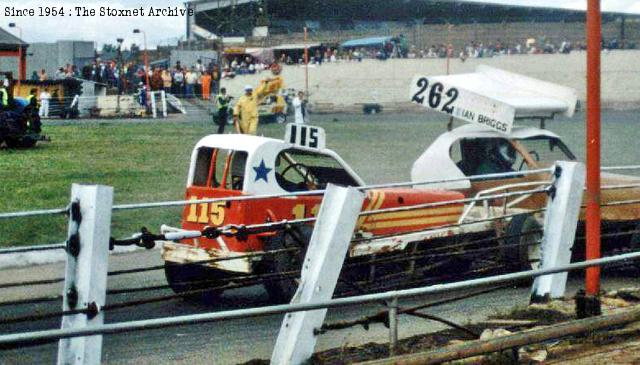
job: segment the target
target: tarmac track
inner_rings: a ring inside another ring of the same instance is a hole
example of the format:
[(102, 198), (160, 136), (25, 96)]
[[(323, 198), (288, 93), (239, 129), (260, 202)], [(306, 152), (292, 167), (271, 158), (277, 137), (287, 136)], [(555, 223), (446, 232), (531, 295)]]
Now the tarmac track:
[[(282, 320), (282, 315), (220, 322), (104, 336), (103, 362), (110, 364), (169, 364), (178, 363), (201, 364), (235, 364), (258, 358), (269, 358)], [(265, 291), (260, 287), (252, 287), (226, 292), (216, 307), (175, 300), (122, 309), (106, 313), (106, 323), (191, 314), (236, 308), (263, 306), (268, 304)], [(526, 305), (529, 297), (529, 288), (509, 288), (469, 299), (432, 308), (428, 312), (461, 323), (485, 319), (489, 315), (507, 311), (517, 305)], [(375, 342), (387, 342), (388, 330), (380, 324), (373, 324), (367, 332), (361, 326), (320, 335), (317, 350)], [(57, 344), (50, 344), (12, 350), (0, 351), (0, 364), (50, 364), (56, 361)], [(32, 268), (7, 269), (0, 272), (0, 283), (58, 277), (62, 275), (65, 266), (61, 263), (40, 266), (36, 271)], [(110, 258), (110, 270), (159, 265), (161, 261), (157, 250), (115, 255)], [(159, 285), (166, 284), (162, 270), (109, 278), (109, 289)], [(40, 296), (55, 295), (61, 293), (61, 283), (27, 288), (0, 289), (0, 302)], [(46, 303), (0, 307), (0, 318), (11, 318), (25, 315), (59, 310), (61, 306), (60, 300)], [(421, 333), (443, 329), (436, 323), (402, 316), (400, 320), (400, 334), (402, 338)], [(355, 319), (363, 315), (375, 313), (381, 308), (375, 304), (330, 311), (326, 322)], [(2, 334), (54, 328), (59, 328), (60, 319), (52, 319), (0, 326)], [(610, 289), (638, 284), (633, 275), (625, 276), (618, 273), (604, 281), (604, 287)], [(169, 289), (152, 292), (109, 296), (108, 302), (128, 301), (157, 295), (170, 294)], [(401, 306), (428, 302), (460, 294), (453, 293), (401, 302)], [(580, 277), (576, 275), (570, 282), (570, 293), (580, 288)]]

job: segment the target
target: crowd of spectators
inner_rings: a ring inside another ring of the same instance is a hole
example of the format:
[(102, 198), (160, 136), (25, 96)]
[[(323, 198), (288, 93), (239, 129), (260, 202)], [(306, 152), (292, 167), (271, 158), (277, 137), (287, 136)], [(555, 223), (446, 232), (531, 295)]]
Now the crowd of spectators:
[[(164, 90), (168, 93), (188, 98), (199, 97), (209, 99), (211, 93), (217, 92), (221, 74), (217, 64), (210, 63), (206, 65), (199, 59), (194, 65), (187, 67), (178, 62), (172, 67), (164, 67), (160, 66), (152, 67), (149, 73), (149, 86), (152, 91)], [(147, 77), (145, 73), (146, 69), (144, 65), (137, 65), (131, 62), (120, 66), (115, 61), (103, 62), (98, 59), (80, 70), (74, 65), (67, 65), (58, 69), (54, 75), (47, 74), (46, 70), (34, 71), (31, 77), (33, 81), (61, 80), (68, 78), (79, 78), (105, 84), (111, 89), (116, 89), (121, 94), (129, 94), (140, 93), (140, 89), (146, 89)]]
[(183, 66), (179, 60), (173, 67), (168, 68), (162, 67), (157, 67), (152, 69), (150, 77), (150, 84), (151, 90), (156, 91), (163, 90), (168, 93), (187, 98), (201, 97), (207, 101), (210, 97), (211, 93), (217, 92), (219, 81), (221, 75), (217, 64), (211, 63), (206, 65), (199, 59), (194, 65), (188, 66)]
[(251, 74), (259, 73), (265, 70), (268, 70), (270, 65), (263, 62), (250, 55), (239, 55), (235, 56), (231, 56), (223, 59), (223, 78), (231, 78), (236, 75)]
[(31, 78), (32, 81), (62, 80), (66, 78), (76, 78), (80, 77), (80, 73), (75, 65), (68, 64), (63, 67), (59, 67), (53, 75), (48, 74), (44, 68), (39, 71), (33, 71)]

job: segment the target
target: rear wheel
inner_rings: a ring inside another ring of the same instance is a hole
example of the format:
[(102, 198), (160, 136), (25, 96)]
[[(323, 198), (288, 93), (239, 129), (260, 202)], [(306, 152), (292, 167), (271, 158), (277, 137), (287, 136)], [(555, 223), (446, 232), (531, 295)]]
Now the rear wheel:
[(217, 281), (224, 277), (224, 274), (219, 271), (202, 265), (192, 264), (181, 264), (165, 261), (165, 276), (170, 287), (177, 294), (184, 294), (184, 298), (188, 300), (209, 303), (213, 303), (219, 298), (223, 291), (219, 289), (205, 290), (207, 289), (222, 285)]
[(12, 148), (17, 148), (21, 147), (21, 143), (20, 139), (12, 137), (6, 137), (5, 140), (7, 147)]
[[(290, 302), (298, 287), (300, 274), (290, 274), (293, 272), (301, 270), (307, 248), (314, 227), (304, 226), (297, 226), (288, 231), (281, 232), (265, 241), (264, 250), (269, 251), (289, 249), (290, 248), (295, 250), (269, 255), (265, 255), (263, 261), (263, 272), (267, 274), (274, 274), (271, 280), (266, 281), (264, 285), (271, 301), (278, 303)], [(278, 278), (276, 274), (280, 273), (289, 273), (290, 277), (284, 278)]]
[(532, 214), (523, 214), (513, 217), (508, 227), (507, 232), (505, 255), (505, 259), (508, 264), (512, 264), (519, 271), (540, 269), (542, 256), (542, 246), (541, 241), (543, 237), (542, 227)]
[(38, 140), (30, 136), (24, 136), (20, 142), (20, 147), (25, 148), (30, 148), (35, 146)]

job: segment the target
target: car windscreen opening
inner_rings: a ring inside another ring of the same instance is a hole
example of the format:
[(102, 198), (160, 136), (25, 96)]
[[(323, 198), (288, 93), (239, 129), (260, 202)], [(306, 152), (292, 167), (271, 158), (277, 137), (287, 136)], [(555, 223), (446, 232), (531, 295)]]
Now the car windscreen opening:
[(276, 179), (279, 185), (285, 190), (290, 192), (301, 191), (306, 191), (318, 189), (325, 189), (329, 183), (342, 186), (358, 186), (357, 182), (341, 164), (334, 158), (327, 155), (296, 149), (288, 149), (281, 152), (276, 159)]
[(244, 181), (246, 165), (247, 153), (243, 151), (237, 151), (204, 147), (199, 149), (196, 158), (194, 175), (192, 185), (196, 186), (216, 188), (222, 188), (230, 190), (242, 190), (244, 185)]

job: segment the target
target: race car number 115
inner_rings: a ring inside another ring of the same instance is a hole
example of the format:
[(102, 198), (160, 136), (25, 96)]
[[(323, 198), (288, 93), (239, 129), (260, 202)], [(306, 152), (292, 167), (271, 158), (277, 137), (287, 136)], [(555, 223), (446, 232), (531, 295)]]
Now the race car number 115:
[(440, 110), (448, 114), (452, 114), (454, 109), (452, 105), (458, 97), (459, 93), (458, 88), (452, 87), (445, 91), (445, 87), (442, 83), (438, 82), (432, 84), (427, 97), (425, 93), (429, 87), (429, 82), (427, 78), (423, 77), (418, 79), (417, 83), (418, 91), (413, 95), (412, 100), (420, 104), (427, 106), (425, 103), (425, 98), (429, 107), (433, 109), (438, 109), (442, 105)]

